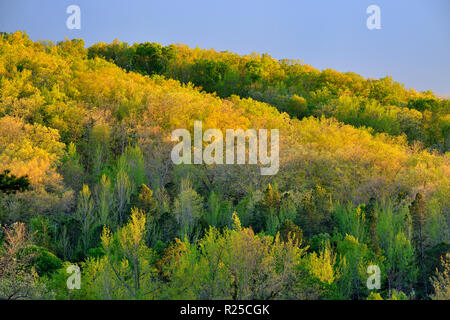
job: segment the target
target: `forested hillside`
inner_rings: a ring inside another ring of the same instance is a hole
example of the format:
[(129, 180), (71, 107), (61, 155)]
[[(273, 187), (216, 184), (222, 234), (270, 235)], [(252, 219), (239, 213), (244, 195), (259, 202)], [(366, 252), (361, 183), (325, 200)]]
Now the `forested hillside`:
[[(86, 48), (82, 40), (66, 40), (55, 45), (50, 42), (33, 42), (22, 32), (0, 35), (0, 255), (0, 298), (124, 299), (450, 299), (450, 175), (449, 150), (450, 102), (431, 93), (409, 90), (388, 77), (376, 81), (351, 73), (342, 73), (329, 69), (320, 71), (299, 61), (278, 61), (267, 55), (240, 56), (232, 53), (188, 48), (180, 45), (102, 43)], [(203, 129), (259, 128), (280, 129), (280, 170), (275, 176), (262, 176), (257, 165), (174, 165), (169, 156), (174, 145), (170, 138), (174, 129), (185, 128), (193, 132), (194, 120), (202, 120)], [(68, 290), (66, 268), (74, 263), (81, 267), (82, 279), (80, 290)], [(369, 265), (378, 265), (381, 272), (381, 290), (369, 290), (366, 284)]]
[(440, 100), (430, 91), (420, 93), (413, 89), (408, 90), (388, 76), (378, 80), (364, 78), (352, 72), (343, 73), (330, 69), (320, 71), (298, 60), (275, 60), (267, 54), (259, 55), (241, 56), (227, 52), (217, 52), (213, 50), (191, 49), (185, 45), (178, 44), (164, 47), (159, 44), (147, 42), (131, 46), (116, 39), (112, 44), (99, 43), (90, 47), (88, 51), (89, 57), (101, 57), (113, 62), (126, 70), (148, 75), (159, 74), (186, 83), (190, 82), (210, 93), (215, 92), (223, 98), (233, 95), (253, 99), (275, 105), (281, 112), (285, 112), (294, 117), (301, 118), (313, 115), (317, 117), (324, 115), (357, 127), (370, 127), (376, 132), (383, 132), (397, 136), (405, 133), (409, 142), (420, 141), (426, 146), (444, 152), (449, 150), (450, 120), (449, 116), (450, 108), (449, 100)]

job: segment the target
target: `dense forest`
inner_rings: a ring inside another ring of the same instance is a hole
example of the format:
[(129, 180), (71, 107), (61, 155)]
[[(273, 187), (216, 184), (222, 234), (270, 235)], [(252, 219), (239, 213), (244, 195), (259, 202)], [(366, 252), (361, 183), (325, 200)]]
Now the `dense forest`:
[[(25, 33), (0, 34), (0, 299), (429, 299), (450, 299), (450, 165), (449, 161), (450, 101), (432, 93), (408, 89), (388, 76), (377, 80), (329, 69), (320, 71), (298, 60), (276, 60), (266, 54), (240, 55), (179, 45), (163, 46), (152, 42), (130, 45), (116, 40), (112, 44), (98, 43), (86, 48), (83, 40), (73, 39), (54, 44), (48, 41), (31, 41)], [(174, 164), (169, 157), (174, 144), (170, 137), (173, 130), (184, 127), (192, 132), (195, 120), (203, 121), (203, 129), (254, 128), (280, 129), (280, 168), (276, 176), (261, 176), (259, 165)], [(81, 268), (81, 289), (67, 289), (68, 267), (75, 264)], [(379, 266), (381, 289), (368, 289), (368, 267)]]

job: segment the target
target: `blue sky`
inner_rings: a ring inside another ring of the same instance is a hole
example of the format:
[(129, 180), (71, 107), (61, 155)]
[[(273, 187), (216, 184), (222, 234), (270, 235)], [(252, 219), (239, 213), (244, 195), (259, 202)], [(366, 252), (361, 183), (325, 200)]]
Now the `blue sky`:
[[(0, 31), (11, 32), (24, 29), (33, 40), (45, 39), (56, 42), (65, 38), (83, 38), (88, 46), (99, 41), (110, 42), (116, 38), (129, 43), (150, 41), (164, 44), (183, 43), (192, 47), (211, 48), (245, 54), (253, 52), (268, 53), (276, 58), (302, 59), (306, 63), (320, 69), (331, 68), (341, 71), (353, 71), (366, 77), (377, 78), (390, 75), (396, 80), (420, 91), (430, 89), (439, 94), (450, 94), (450, 0), (341, 0), (294, 0), (260, 1), (246, 0), (188, 0), (141, 1), (135, 0), (122, 1), (114, 0), (0, 0)], [(373, 3), (381, 8), (381, 30), (368, 30), (366, 26), (366, 8)], [(66, 29), (66, 7), (76, 3), (81, 9), (81, 30)]]

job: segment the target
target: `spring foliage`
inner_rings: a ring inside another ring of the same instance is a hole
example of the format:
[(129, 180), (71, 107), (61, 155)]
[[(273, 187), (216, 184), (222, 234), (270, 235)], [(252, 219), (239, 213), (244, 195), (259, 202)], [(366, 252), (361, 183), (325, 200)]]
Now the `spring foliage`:
[[(448, 290), (448, 263), (441, 259), (450, 249), (449, 159), (448, 154), (449, 102), (427, 92), (410, 91), (388, 77), (376, 80), (328, 69), (319, 71), (299, 61), (275, 60), (266, 54), (243, 56), (177, 45), (163, 46), (152, 43), (129, 45), (115, 40), (112, 44), (98, 43), (86, 49), (82, 40), (67, 40), (56, 44), (31, 41), (23, 32), (0, 35), (0, 169), (10, 181), (28, 182), (27, 188), (18, 186), (12, 192), (0, 191), (0, 223), (7, 225), (1, 236), (0, 297), (20, 298), (103, 299), (358, 299), (443, 298)], [(194, 120), (202, 121), (204, 129), (280, 129), (280, 169), (276, 176), (262, 176), (256, 165), (174, 165), (170, 159), (172, 130), (185, 127), (193, 135)], [(77, 262), (82, 268), (82, 290), (67, 292), (65, 267)], [(366, 286), (368, 265), (380, 266), (382, 289), (372, 293)], [(19, 253), (32, 245), (39, 246), (40, 258)], [(6, 289), (11, 282), (18, 286), (13, 295)]]

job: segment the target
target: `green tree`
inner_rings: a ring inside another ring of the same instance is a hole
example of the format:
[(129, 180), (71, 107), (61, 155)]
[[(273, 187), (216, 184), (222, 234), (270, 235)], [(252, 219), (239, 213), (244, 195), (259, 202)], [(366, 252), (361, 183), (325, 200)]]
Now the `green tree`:
[(72, 187), (75, 190), (81, 190), (85, 176), (84, 168), (81, 163), (81, 160), (74, 143), (70, 142), (68, 146), (67, 151), (63, 159), (62, 169), (64, 180), (68, 186)]
[(117, 222), (118, 221), (114, 221), (112, 210), (113, 210), (113, 202), (114, 198), (110, 178), (105, 174), (103, 174), (97, 186), (96, 191), (96, 200), (97, 212), (99, 220), (99, 224), (104, 226), (115, 227)]
[(92, 258), (87, 261), (85, 267), (85, 277), (89, 291), (88, 295), (94, 298), (107, 299), (151, 299), (155, 297), (158, 289), (154, 265), (153, 251), (145, 245), (146, 219), (143, 212), (135, 208), (133, 208), (129, 222), (114, 234), (105, 226), (101, 238), (101, 244), (105, 255), (100, 258)]
[(303, 237), (303, 233), (301, 229), (301, 228), (294, 224), (291, 220), (287, 219), (286, 219), (281, 226), (280, 231), (280, 239), (283, 241), (288, 241), (293, 238), (296, 242), (300, 244), (304, 241)]
[(289, 99), (289, 100), (287, 104), (287, 110), (288, 114), (299, 119), (300, 119), (308, 115), (308, 108), (306, 99), (295, 94)]
[(94, 208), (94, 201), (91, 196), (91, 191), (87, 185), (83, 185), (83, 187), (79, 194), (77, 207), (76, 214), (76, 218), (79, 222), (81, 227), (81, 244), (83, 252), (86, 254), (88, 249), (90, 248), (94, 226), (98, 223)]

